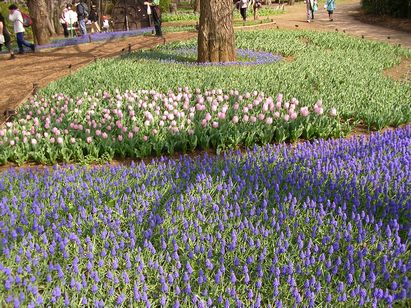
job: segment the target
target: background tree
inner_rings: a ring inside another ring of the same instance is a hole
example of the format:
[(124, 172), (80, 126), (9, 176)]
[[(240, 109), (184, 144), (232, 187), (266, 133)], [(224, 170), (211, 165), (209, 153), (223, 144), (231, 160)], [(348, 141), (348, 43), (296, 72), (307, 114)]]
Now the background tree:
[(193, 8), (195, 13), (200, 13), (200, 9), (201, 1), (199, 0), (193, 0)]
[(33, 33), (35, 40), (38, 45), (42, 45), (47, 44), (50, 36), (49, 22), (50, 24), (48, 10), (46, 0), (25, 0), (31, 17), (33, 22), (32, 29), (33, 27)]
[(226, 62), (235, 61), (236, 57), (235, 46), (235, 41), (233, 25), (233, 0), (208, 0), (206, 1), (201, 1), (200, 20), (198, 39), (198, 62)]

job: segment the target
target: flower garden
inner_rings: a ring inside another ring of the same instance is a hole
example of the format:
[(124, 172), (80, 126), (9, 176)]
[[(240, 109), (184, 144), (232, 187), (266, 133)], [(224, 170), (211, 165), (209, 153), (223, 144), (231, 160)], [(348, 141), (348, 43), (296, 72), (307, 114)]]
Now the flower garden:
[[(22, 105), (13, 121), (0, 128), (0, 162), (53, 164), (53, 167), (6, 169), (0, 177), (0, 305), (19, 307), (63, 306), (184, 307), (366, 307), (407, 306), (411, 299), (411, 129), (407, 126), (363, 136), (345, 138), (360, 125), (373, 130), (410, 123), (411, 117), (411, 84), (386, 78), (382, 71), (411, 56), (410, 51), (397, 46), (350, 37), (339, 33), (322, 33), (303, 31), (267, 30), (237, 33), (238, 63), (197, 66), (194, 62), (195, 42), (174, 43), (120, 57), (96, 62), (72, 75), (51, 84)], [(137, 159), (154, 157), (154, 159), (118, 165), (84, 166), (57, 163), (96, 163), (120, 158)], [(204, 151), (197, 155), (182, 155), (194, 151)], [(180, 155), (176, 160), (161, 155)]]

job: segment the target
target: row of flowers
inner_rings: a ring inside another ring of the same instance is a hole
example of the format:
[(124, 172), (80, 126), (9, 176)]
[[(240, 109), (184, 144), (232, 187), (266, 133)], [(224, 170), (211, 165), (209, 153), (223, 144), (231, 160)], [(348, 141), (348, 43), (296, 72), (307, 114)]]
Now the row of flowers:
[(70, 166), (39, 171), (10, 169), (0, 177), (0, 227), (1, 241), (0, 268), (0, 306), (60, 306), (219, 307), (366, 306), (406, 305), (411, 295), (410, 271), (411, 181), (411, 131), (410, 127), (369, 137), (303, 143), (294, 146), (286, 145), (257, 147), (246, 154), (227, 154), (224, 159), (206, 156), (195, 159), (184, 157), (177, 161), (162, 158), (149, 165), (113, 166), (88, 168)]
[(84, 92), (84, 96), (75, 99), (61, 94), (56, 94), (50, 99), (35, 96), (21, 108), (14, 122), (7, 123), (6, 127), (0, 130), (0, 160), (3, 164), (8, 161), (22, 162), (32, 160), (44, 163), (53, 163), (59, 160), (68, 161), (81, 159), (89, 155), (97, 159), (103, 156), (142, 157), (153, 154), (172, 153), (179, 151), (214, 148), (219, 151), (244, 145), (249, 146), (258, 143), (282, 142), (288, 140), (294, 141), (299, 138), (310, 139), (316, 137), (342, 136), (346, 131), (347, 127), (341, 124), (336, 109), (325, 110), (320, 99), (312, 106), (303, 106), (296, 98), (286, 101), (281, 94), (273, 98), (261, 92), (243, 93), (236, 91), (209, 90), (203, 93), (199, 90), (192, 92), (186, 88), (173, 92), (163, 93), (145, 90), (117, 92), (113, 95), (101, 92), (91, 95)]

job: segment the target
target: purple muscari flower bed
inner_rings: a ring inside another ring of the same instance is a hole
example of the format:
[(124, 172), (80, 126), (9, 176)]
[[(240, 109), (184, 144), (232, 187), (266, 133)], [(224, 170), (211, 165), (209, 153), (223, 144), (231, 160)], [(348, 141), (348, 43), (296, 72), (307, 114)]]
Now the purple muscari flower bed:
[(199, 307), (226, 306), (264, 307), (321, 306), (377, 306), (406, 305), (411, 296), (411, 246), (411, 127), (365, 137), (276, 146), (257, 147), (244, 153), (231, 153), (221, 157), (202, 156), (194, 159), (186, 157), (175, 160), (161, 158), (149, 164), (139, 163), (126, 166), (83, 167), (69, 166), (38, 170), (7, 170), (0, 176), (0, 234), (0, 305), (43, 306), (75, 306), (80, 303), (91, 306), (152, 306), (183, 307), (194, 305)]
[[(256, 51), (245, 49), (237, 49), (237, 57), (247, 58), (243, 61), (223, 62), (211, 63), (213, 62), (200, 63), (192, 61), (183, 61), (176, 59), (171, 56), (166, 59), (161, 59), (158, 61), (165, 63), (179, 63), (187, 65), (206, 66), (231, 66), (235, 65), (246, 66), (255, 65), (268, 64), (280, 61), (283, 56), (271, 54), (270, 52)], [(183, 56), (192, 56), (197, 54), (197, 48), (185, 47), (187, 48), (183, 48), (173, 49), (173, 53), (174, 53), (180, 57)]]
[(146, 33), (151, 33), (152, 28), (142, 28), (142, 29), (126, 31), (108, 32), (96, 33), (92, 33), (82, 36), (65, 39), (59, 40), (49, 44), (45, 45), (37, 46), (37, 49), (42, 49), (63, 47), (68, 46), (99, 41), (107, 41), (122, 38), (133, 36), (137, 36), (142, 35)]

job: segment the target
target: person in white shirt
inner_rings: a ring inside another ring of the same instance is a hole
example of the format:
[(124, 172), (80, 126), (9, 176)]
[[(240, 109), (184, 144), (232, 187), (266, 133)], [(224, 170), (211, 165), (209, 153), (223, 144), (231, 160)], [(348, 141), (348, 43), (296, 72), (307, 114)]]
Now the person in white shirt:
[(67, 5), (67, 11), (65, 14), (65, 15), (64, 19), (67, 25), (67, 28), (71, 36), (75, 36), (74, 35), (75, 26), (78, 21), (77, 13), (76, 12), (72, 10), (72, 6), (71, 5)]
[(68, 11), (68, 9), (66, 8), (64, 8), (61, 15), (59, 19), (61, 25), (62, 25), (64, 32), (64, 37), (66, 37), (66, 39), (69, 35), (67, 21), (66, 23), (65, 17)]
[(110, 28), (109, 20), (107, 16), (102, 16), (103, 23), (102, 28), (105, 32), (109, 32)]
[(241, 15), (243, 19), (243, 21), (246, 21), (247, 15), (248, 0), (239, 0), (239, 6)]
[(23, 46), (29, 47), (34, 53), (35, 49), (35, 45), (24, 40), (24, 35), (25, 31), (23, 23), (23, 18), (21, 13), (16, 5), (13, 4), (9, 6), (9, 20), (14, 23), (13, 24), (19, 50), (19, 54), (23, 54), (24, 52), (24, 48)]

